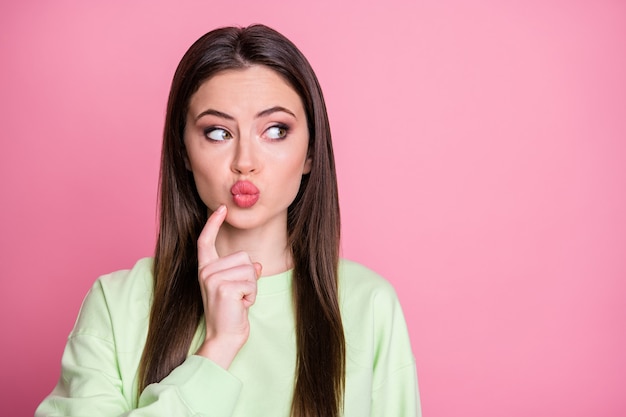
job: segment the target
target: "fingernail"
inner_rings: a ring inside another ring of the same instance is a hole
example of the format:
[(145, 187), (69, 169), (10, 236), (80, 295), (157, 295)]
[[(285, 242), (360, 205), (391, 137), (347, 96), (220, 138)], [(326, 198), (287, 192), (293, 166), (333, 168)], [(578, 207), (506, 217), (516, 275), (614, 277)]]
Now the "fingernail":
[(221, 205), (217, 208), (216, 212), (220, 214), (224, 213), (226, 209), (226, 206), (222, 204), (223, 205)]

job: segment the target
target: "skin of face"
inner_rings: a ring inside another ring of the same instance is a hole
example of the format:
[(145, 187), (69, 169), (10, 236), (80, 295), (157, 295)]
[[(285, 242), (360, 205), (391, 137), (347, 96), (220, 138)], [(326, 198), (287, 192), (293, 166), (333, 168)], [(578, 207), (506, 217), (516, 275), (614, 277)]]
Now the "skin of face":
[[(300, 97), (288, 83), (274, 71), (264, 66), (255, 65), (244, 69), (228, 70), (220, 72), (203, 82), (190, 99), (184, 135), (184, 141), (187, 153), (187, 167), (192, 171), (199, 195), (210, 211), (215, 211), (221, 204), (226, 205), (228, 214), (222, 229), (230, 229), (230, 233), (256, 232), (257, 236), (285, 238), (286, 234), (287, 209), (296, 197), (303, 175), (310, 172), (311, 160), (308, 154), (309, 137), (306, 116)], [(242, 181), (251, 183), (259, 190), (258, 200), (250, 207), (242, 207), (237, 204), (231, 192), (233, 185)]]

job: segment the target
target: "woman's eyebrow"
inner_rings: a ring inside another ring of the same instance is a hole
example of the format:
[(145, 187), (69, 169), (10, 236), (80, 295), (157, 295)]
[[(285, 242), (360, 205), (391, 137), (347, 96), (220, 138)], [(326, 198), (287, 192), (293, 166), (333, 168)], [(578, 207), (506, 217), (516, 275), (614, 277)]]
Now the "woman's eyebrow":
[(236, 119), (232, 116), (226, 113), (217, 110), (211, 109), (207, 109), (199, 114), (195, 117), (195, 121), (196, 121), (202, 117), (208, 115), (212, 115), (225, 119), (230, 120), (234, 120)]
[(291, 115), (292, 116), (296, 119), (297, 119), (296, 115), (291, 111), (281, 106), (275, 106), (270, 108), (269, 108), (258, 113), (257, 112), (256, 118), (264, 117), (276, 112), (284, 112)]
[[(261, 111), (255, 115), (255, 118), (265, 117), (276, 112), (284, 112), (292, 116), (297, 119), (296, 115), (291, 111), (284, 107), (280, 106), (275, 106)], [(211, 115), (219, 117), (224, 119), (231, 120), (235, 120), (234, 117), (226, 113), (213, 109), (207, 109), (196, 116), (195, 119), (196, 121), (202, 117), (207, 115)]]

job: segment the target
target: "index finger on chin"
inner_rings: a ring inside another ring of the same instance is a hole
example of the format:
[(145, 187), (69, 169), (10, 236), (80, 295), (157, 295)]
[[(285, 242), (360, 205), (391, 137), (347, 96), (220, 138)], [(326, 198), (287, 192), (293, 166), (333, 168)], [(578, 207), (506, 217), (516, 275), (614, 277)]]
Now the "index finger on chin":
[(206, 265), (219, 259), (219, 256), (215, 246), (216, 238), (220, 228), (224, 221), (226, 216), (227, 210), (225, 205), (221, 205), (218, 209), (213, 212), (209, 217), (198, 238), (197, 244), (198, 254), (198, 263), (199, 269), (203, 268)]

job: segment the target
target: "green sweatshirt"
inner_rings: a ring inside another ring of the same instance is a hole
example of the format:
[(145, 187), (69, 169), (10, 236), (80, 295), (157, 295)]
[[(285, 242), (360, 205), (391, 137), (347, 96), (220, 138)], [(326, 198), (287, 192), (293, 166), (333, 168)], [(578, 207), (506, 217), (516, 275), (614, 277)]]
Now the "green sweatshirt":
[[(204, 323), (200, 324), (186, 360), (159, 383), (152, 384), (139, 394), (137, 389), (138, 368), (146, 338), (153, 284), (152, 259), (141, 259), (131, 270), (116, 272), (99, 278), (85, 298), (74, 328), (69, 337), (62, 359), (62, 372), (58, 384), (36, 411), (36, 417), (51, 416), (103, 417), (124, 416), (178, 417), (193, 416), (222, 417), (289, 416), (294, 382), (296, 352), (291, 287), (291, 271), (258, 280), (258, 293), (255, 304), (249, 309), (250, 336), (227, 371), (208, 359), (193, 354), (204, 340)], [(414, 360), (404, 318), (394, 290), (389, 283), (375, 273), (356, 263), (342, 260), (339, 271), (340, 301), (347, 348), (344, 417), (385, 416), (383, 417), (421, 416)]]

